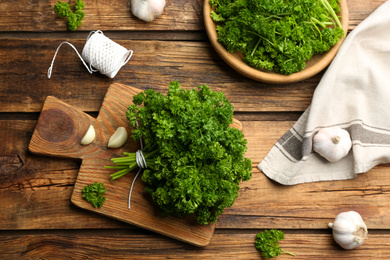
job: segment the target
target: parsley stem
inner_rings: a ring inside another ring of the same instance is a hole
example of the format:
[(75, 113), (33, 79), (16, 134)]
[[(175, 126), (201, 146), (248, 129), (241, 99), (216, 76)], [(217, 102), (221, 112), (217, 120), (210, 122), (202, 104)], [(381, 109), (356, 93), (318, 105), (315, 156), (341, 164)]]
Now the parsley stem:
[(122, 169), (125, 167), (121, 166), (103, 166), (107, 169)]
[(311, 22), (313, 26), (317, 31), (318, 32), (320, 37), (320, 41), (322, 42), (322, 34), (320, 30), (319, 29), (311, 19)]
[(149, 158), (159, 152), (159, 150), (157, 149), (153, 151), (148, 153), (144, 153), (144, 157), (145, 159)]
[(253, 34), (266, 41), (273, 46), (275, 45), (271, 42), (271, 41), (256, 33), (251, 31), (248, 31), (248, 32)]
[(115, 165), (122, 167), (122, 168), (127, 167), (131, 164), (129, 163), (133, 163), (131, 162), (118, 162), (120, 163), (116, 162), (115, 161)]
[(342, 27), (341, 23), (336, 14), (334, 10), (331, 6), (327, 0), (321, 0), (322, 3), (330, 14), (331, 14), (333, 18), (336, 22), (339, 27), (342, 28)]
[[(335, 25), (335, 23), (333, 22), (321, 22), (321, 24), (324, 28), (325, 27), (329, 25)], [(312, 21), (304, 21), (305, 24), (312, 24)]]
[[(116, 165), (114, 166), (105, 166), (106, 169), (120, 169), (114, 173), (110, 175), (113, 180), (117, 179), (123, 176), (132, 171), (138, 167), (138, 165), (136, 161), (136, 153), (132, 153), (124, 152), (125, 157), (112, 158), (111, 161)], [(155, 163), (154, 159), (148, 159), (156, 155), (159, 151), (159, 149), (156, 149), (151, 152), (144, 152), (144, 157), (148, 168), (152, 169), (153, 171), (155, 168)]]
[(325, 24), (314, 17), (311, 17), (311, 21), (312, 21), (318, 24), (322, 27), (324, 28), (327, 26)]
[(128, 157), (113, 158), (110, 160), (116, 163), (125, 162), (131, 162), (135, 161), (135, 157), (133, 158), (132, 159), (129, 155)]
[(123, 176), (130, 172), (130, 168), (125, 168), (111, 175), (111, 178), (114, 180)]
[(281, 252), (282, 250), (283, 252), (288, 254), (292, 256), (295, 256), (295, 254), (289, 252), (281, 248)]
[(260, 37), (254, 48), (251, 54), (251, 56), (253, 56), (260, 43), (261, 39)]
[(292, 14), (290, 13), (283, 13), (275, 15), (273, 14), (264, 13), (260, 13), (261, 15), (266, 16), (268, 16), (263, 18), (264, 19), (274, 18), (278, 19), (282, 19), (284, 18), (280, 16), (287, 16)]

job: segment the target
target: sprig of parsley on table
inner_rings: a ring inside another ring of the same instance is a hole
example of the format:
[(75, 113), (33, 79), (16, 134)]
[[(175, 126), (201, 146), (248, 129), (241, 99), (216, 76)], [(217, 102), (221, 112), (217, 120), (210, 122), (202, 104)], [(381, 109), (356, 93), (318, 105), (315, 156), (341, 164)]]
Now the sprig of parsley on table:
[(210, 16), (217, 25), (218, 41), (230, 52), (241, 51), (243, 55), (243, 60), (251, 66), (263, 70), (268, 70), (287, 75), (300, 71), (306, 66), (306, 62), (314, 55), (326, 52), (345, 35), (339, 19), (336, 14), (340, 11), (339, 0), (257, 0), (209, 0), (213, 10)]
[(271, 230), (266, 230), (257, 234), (255, 240), (255, 245), (256, 249), (258, 249), (266, 259), (268, 259), (279, 256), (280, 255), (282, 251), (293, 256), (295, 256), (295, 254), (286, 251), (280, 248), (278, 241), (279, 243), (279, 241), (284, 239), (284, 234), (282, 231), (273, 229)]
[[(54, 11), (60, 16), (58, 17), (66, 17), (68, 22), (68, 26), (69, 30), (74, 31), (76, 30), (78, 26), (81, 26), (82, 22), (81, 22), (85, 15), (85, 14), (82, 10), (84, 9), (85, 5), (82, 0), (76, 0), (76, 4), (72, 5), (68, 3), (60, 1), (57, 2), (54, 7)], [(75, 12), (72, 11), (70, 7), (72, 6), (76, 7), (75, 8)]]
[(102, 207), (103, 203), (105, 202), (106, 198), (104, 195), (106, 191), (105, 187), (104, 187), (103, 183), (99, 183), (95, 182), (94, 184), (91, 184), (84, 187), (82, 191), (82, 198), (88, 202), (90, 202), (95, 208), (99, 208)]

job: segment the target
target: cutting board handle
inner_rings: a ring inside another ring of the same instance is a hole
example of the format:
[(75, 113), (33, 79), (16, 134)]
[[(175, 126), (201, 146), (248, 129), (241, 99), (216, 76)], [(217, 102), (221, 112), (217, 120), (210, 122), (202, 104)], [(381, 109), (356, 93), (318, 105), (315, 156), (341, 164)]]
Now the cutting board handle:
[[(59, 157), (74, 158), (81, 158), (99, 151), (100, 128), (95, 118), (67, 104), (52, 96), (48, 96), (46, 99), (35, 129), (29, 145), (29, 150), (34, 153)], [(81, 145), (80, 142), (90, 125), (94, 126), (96, 134), (96, 139), (92, 144), (85, 146)]]

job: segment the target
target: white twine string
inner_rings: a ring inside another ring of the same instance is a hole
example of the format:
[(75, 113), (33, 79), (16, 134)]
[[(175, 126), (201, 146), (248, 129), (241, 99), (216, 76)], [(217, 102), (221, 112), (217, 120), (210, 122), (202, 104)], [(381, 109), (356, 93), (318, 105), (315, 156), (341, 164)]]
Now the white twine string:
[(136, 161), (138, 166), (143, 169), (146, 168), (147, 168), (147, 166), (145, 158), (144, 158), (142, 150), (138, 150), (136, 153)]
[(104, 35), (102, 31), (93, 31), (89, 33), (86, 43), (84, 47), (81, 56), (75, 47), (71, 43), (67, 42), (63, 42), (58, 46), (56, 51), (54, 55), (49, 69), (47, 74), (48, 78), (51, 78), (52, 71), (55, 59), (58, 52), (61, 46), (65, 43), (72, 47), (79, 57), (90, 74), (98, 71), (103, 74), (111, 78), (115, 77), (119, 70), (129, 61), (132, 56), (133, 52), (132, 50), (128, 50), (122, 46), (116, 43)]
[[(142, 170), (147, 168), (147, 164), (142, 151), (143, 149), (142, 137), (141, 139), (140, 137), (140, 143), (141, 149), (136, 152), (136, 162), (139, 168), (139, 169), (132, 182), (132, 184), (130, 188), (128, 199), (128, 209), (132, 208), (131, 207), (131, 196), (134, 184), (138, 176), (141, 172)], [(137, 127), (139, 126), (138, 121), (136, 121), (136, 125)]]

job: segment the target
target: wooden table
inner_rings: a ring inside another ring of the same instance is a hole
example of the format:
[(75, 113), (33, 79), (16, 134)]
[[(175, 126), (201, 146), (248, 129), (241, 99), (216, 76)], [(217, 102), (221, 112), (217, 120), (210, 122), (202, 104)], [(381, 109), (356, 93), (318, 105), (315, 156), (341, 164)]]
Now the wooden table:
[[(310, 103), (314, 90), (323, 73), (299, 83), (284, 85), (275, 85), (252, 81), (235, 72), (222, 61), (211, 46), (204, 30), (202, 9), (203, 1), (168, 0), (162, 16), (148, 25), (131, 15), (129, 1), (86, 1), (84, 24), (75, 32), (66, 31), (65, 21), (54, 14), (53, 7), (56, 1), (2, 0), (0, 4), (0, 223), (0, 259), (48, 259), (52, 258), (99, 259), (162, 259), (166, 258), (219, 259), (260, 259), (260, 253), (254, 248), (254, 236), (260, 231), (273, 228), (283, 230), (286, 235), (281, 247), (296, 254), (296, 258), (283, 254), (277, 259), (390, 259), (390, 167), (384, 164), (349, 181), (321, 182), (289, 186), (278, 185), (265, 177), (256, 167), (272, 146), (294, 123)], [(121, 83), (141, 89), (152, 88), (165, 93), (171, 80), (178, 80), (185, 89), (207, 84), (212, 90), (224, 92), (235, 108), (235, 117), (243, 123), (243, 131), (248, 141), (248, 156), (253, 162), (253, 176), (250, 181), (242, 183), (239, 196), (234, 205), (220, 216), (210, 244), (202, 249), (74, 206), (70, 199), (80, 165), (79, 160), (53, 158), (34, 155), (28, 151), (28, 145), (46, 96), (54, 96), (96, 117), (108, 87), (113, 83)], [(91, 30), (101, 30), (110, 38), (125, 47), (134, 50), (134, 55), (113, 80), (98, 73), (90, 76), (71, 47), (62, 47), (57, 57), (52, 78), (47, 80), (46, 74), (55, 50), (62, 41), (69, 41), (81, 52), (88, 34)], [(369, 229), (369, 238), (360, 248), (350, 251), (343, 250), (334, 241), (327, 225), (338, 213), (354, 209), (362, 215)], [(348, 0), (350, 15), (350, 31), (386, 0)]]

